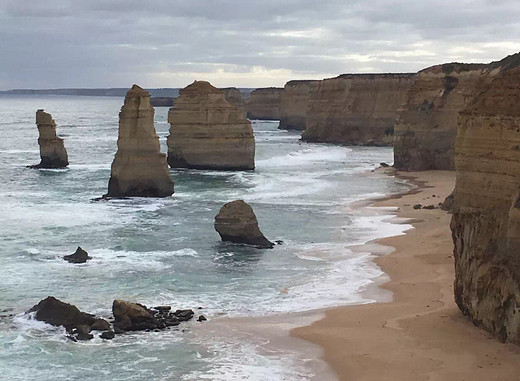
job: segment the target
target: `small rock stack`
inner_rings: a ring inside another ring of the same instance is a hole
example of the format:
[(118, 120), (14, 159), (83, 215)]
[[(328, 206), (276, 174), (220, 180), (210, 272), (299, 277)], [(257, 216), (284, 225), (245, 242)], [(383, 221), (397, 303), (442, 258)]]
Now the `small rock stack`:
[(36, 113), (36, 122), (39, 133), (39, 137), (38, 141), (40, 148), (40, 153), (41, 161), (39, 164), (31, 166), (33, 168), (63, 168), (69, 165), (67, 152), (64, 146), (63, 139), (57, 136), (56, 131), (56, 124), (51, 115), (43, 110), (38, 110)]

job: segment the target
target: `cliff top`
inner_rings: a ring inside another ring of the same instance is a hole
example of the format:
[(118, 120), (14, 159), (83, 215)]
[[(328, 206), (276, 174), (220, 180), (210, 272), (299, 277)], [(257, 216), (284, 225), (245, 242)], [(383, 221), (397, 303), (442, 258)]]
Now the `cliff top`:
[(218, 89), (211, 85), (209, 82), (205, 81), (197, 81), (197, 80), (183, 89), (180, 90), (180, 94), (198, 94), (202, 95), (209, 94), (222, 94), (222, 92)]
[(282, 92), (283, 90), (283, 88), (273, 87), (267, 87), (265, 88), (258, 88), (254, 90), (253, 90), (251, 94), (267, 93), (272, 92)]
[(139, 86), (135, 84), (134, 84), (130, 90), (127, 93), (125, 98), (144, 97), (149, 97), (150, 95), (147, 91), (143, 89)]
[(296, 86), (300, 84), (311, 84), (309, 85), (317, 84), (321, 81), (319, 80), (289, 80), (285, 85), (285, 87)]
[(416, 75), (416, 73), (370, 73), (350, 74), (342, 74), (336, 77), (331, 78), (327, 78), (327, 80), (336, 79), (345, 79), (362, 78), (366, 79), (389, 78), (410, 78)]

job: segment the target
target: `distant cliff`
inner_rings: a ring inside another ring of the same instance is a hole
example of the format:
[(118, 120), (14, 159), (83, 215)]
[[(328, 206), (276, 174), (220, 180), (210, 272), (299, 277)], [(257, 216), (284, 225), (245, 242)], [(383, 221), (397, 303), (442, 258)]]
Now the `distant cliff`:
[(221, 88), (218, 90), (221, 90), (224, 94), (227, 101), (237, 108), (240, 112), (244, 112), (245, 114), (245, 104), (242, 93), (238, 88), (234, 87), (229, 87), (225, 88)]
[(246, 100), (245, 105), (247, 113), (247, 117), (250, 119), (271, 120), (280, 120), (280, 105), (281, 95), (283, 91), (283, 88), (268, 87), (270, 88), (260, 88), (252, 91), (248, 99)]
[(478, 89), (482, 91), (461, 113), (459, 119), (459, 128), (455, 146), (456, 185), (454, 211), (451, 225), (454, 244), (456, 278), (454, 286), (455, 298), (460, 309), (477, 325), (490, 331), (503, 341), (520, 342), (520, 53), (497, 63), (491, 64), (489, 74), (494, 80), (481, 82)]
[(428, 68), (419, 72), (409, 93), (407, 101), (401, 112), (399, 120), (395, 128), (394, 155), (394, 165), (397, 169), (406, 170), (454, 169), (454, 147), (457, 130), (457, 120), (459, 112), (478, 94), (478, 85), (483, 76), (488, 72), (489, 66), (484, 64), (471, 64), (449, 63)]
[(281, 96), (280, 105), (280, 129), (295, 130), (305, 130), (306, 126), (306, 119), (307, 109), (313, 92), (318, 85), (319, 81), (307, 80), (296, 80), (294, 81), (290, 81), (285, 85)]
[(306, 129), (302, 135), (302, 140), (310, 142), (321, 142), (342, 144), (369, 145), (391, 145), (393, 140), (393, 130), (398, 114), (397, 110), (405, 102), (407, 92), (413, 81), (414, 74), (347, 74), (337, 77), (320, 81), (313, 93), (307, 111)]

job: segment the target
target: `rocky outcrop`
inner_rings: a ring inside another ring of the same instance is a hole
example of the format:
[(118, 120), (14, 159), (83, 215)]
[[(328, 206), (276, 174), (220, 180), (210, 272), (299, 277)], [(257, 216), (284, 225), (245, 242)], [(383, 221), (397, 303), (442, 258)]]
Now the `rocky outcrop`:
[(150, 100), (150, 104), (154, 107), (172, 107), (174, 102), (175, 98), (171, 97), (151, 97)]
[(222, 207), (215, 218), (214, 227), (221, 237), (222, 241), (237, 243), (242, 243), (256, 246), (260, 248), (271, 248), (275, 245), (264, 237), (258, 226), (258, 222), (255, 214), (251, 206), (242, 200), (235, 200), (235, 201), (227, 203)]
[(88, 260), (92, 259), (85, 250), (78, 246), (77, 250), (73, 254), (64, 256), (63, 259), (69, 262), (69, 263), (73, 263), (77, 264), (80, 263), (84, 263)]
[(134, 85), (127, 93), (119, 117), (119, 136), (117, 144), (118, 149), (112, 164), (110, 181), (108, 187), (108, 192), (104, 197), (167, 197), (174, 193), (174, 184), (170, 174), (166, 160), (166, 155), (160, 152), (159, 139), (154, 126), (154, 110), (150, 103), (150, 94), (138, 86)]
[(249, 97), (246, 101), (246, 106), (247, 116), (249, 119), (268, 120), (280, 120), (280, 108), (281, 96), (283, 92), (283, 88), (268, 87), (270, 88), (259, 88), (252, 91)]
[(245, 103), (241, 93), (240, 90), (235, 87), (229, 87), (227, 88), (222, 88), (218, 89), (223, 92), (226, 99), (229, 103), (233, 105), (236, 109), (245, 114)]
[(227, 101), (223, 92), (204, 81), (196, 81), (182, 90), (169, 113), (168, 120), (171, 125), (170, 132), (167, 140), (168, 146), (168, 164), (173, 168), (213, 169), (222, 170), (243, 170), (254, 169), (255, 142), (252, 128), (244, 113), (239, 110)]
[(404, 170), (428, 170), (435, 169), (450, 170), (454, 169), (454, 149), (458, 115), (478, 93), (479, 82), (489, 71), (489, 66), (484, 64), (471, 64), (449, 63), (428, 68), (419, 72), (414, 83), (409, 92), (407, 100), (401, 111), (400, 117), (394, 131), (395, 135), (394, 148), (394, 164), (397, 169)]
[(320, 81), (313, 93), (308, 107), (307, 114), (306, 128), (302, 135), (302, 140), (309, 142), (316, 142), (355, 145), (365, 145), (388, 146), (392, 145), (393, 139), (393, 131), (398, 115), (398, 110), (406, 100), (407, 92), (413, 82), (414, 74), (347, 74), (337, 77)]
[(520, 343), (520, 54), (499, 62), (500, 73), (495, 73), (493, 80), (482, 84), (481, 93), (460, 113), (459, 128), (455, 146), (455, 164), (457, 175), (453, 216), (451, 226), (454, 244), (456, 278), (454, 285), (455, 299), (460, 309), (476, 324), (495, 334), (500, 340)]
[(40, 153), (41, 161), (39, 164), (31, 166), (33, 168), (63, 168), (69, 165), (67, 152), (64, 146), (63, 139), (57, 136), (56, 131), (56, 124), (51, 115), (43, 110), (37, 110), (36, 115), (36, 123), (38, 128), (39, 134), (38, 142), (40, 147)]
[(284, 86), (284, 90), (282, 93), (280, 103), (280, 120), (279, 129), (296, 130), (305, 130), (306, 126), (306, 121), (307, 109), (313, 92), (319, 84), (319, 81), (307, 80), (296, 80), (294, 81), (290, 81)]

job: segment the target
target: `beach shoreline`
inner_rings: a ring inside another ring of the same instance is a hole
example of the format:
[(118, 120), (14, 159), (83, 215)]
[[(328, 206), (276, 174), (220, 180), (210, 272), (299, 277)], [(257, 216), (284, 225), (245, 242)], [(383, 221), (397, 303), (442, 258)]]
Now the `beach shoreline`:
[[(368, 200), (359, 206), (372, 208), (395, 207), (393, 223), (410, 223), (413, 227), (401, 235), (383, 238), (360, 246), (360, 250), (377, 250), (377, 247), (392, 248), (391, 252), (382, 252), (374, 261), (386, 275), (365, 291), (371, 293), (377, 288), (393, 294), (393, 298), (375, 303), (331, 308), (326, 310), (323, 318), (308, 325), (292, 329), (290, 335), (317, 344), (322, 349), (323, 359), (330, 365), (339, 380), (492, 380), (509, 381), (517, 379), (520, 369), (520, 347), (500, 343), (486, 332), (473, 326), (460, 312), (454, 302), (452, 285), (454, 277), (451, 234), (449, 226), (451, 215), (439, 209), (413, 209), (414, 204), (437, 205), (454, 189), (455, 173), (448, 171), (427, 171), (397, 175), (415, 185), (410, 191), (374, 200)], [(394, 174), (393, 169), (380, 169), (378, 173)]]

